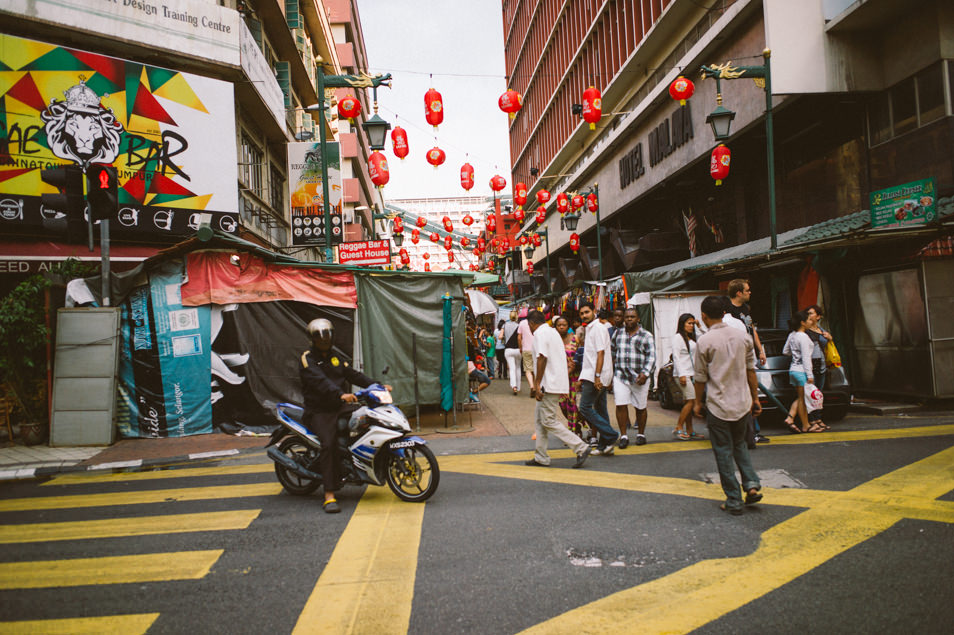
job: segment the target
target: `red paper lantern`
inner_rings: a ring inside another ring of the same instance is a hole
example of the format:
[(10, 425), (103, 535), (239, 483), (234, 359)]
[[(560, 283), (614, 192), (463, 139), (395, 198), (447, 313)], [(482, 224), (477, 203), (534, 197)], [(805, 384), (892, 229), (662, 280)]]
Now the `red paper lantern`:
[(538, 209), (535, 219), (538, 224), (543, 224), (546, 219), (546, 208), (541, 205)]
[(527, 186), (521, 182), (517, 182), (514, 187), (514, 204), (520, 206), (526, 205), (527, 200)]
[(444, 227), (447, 232), (453, 232), (453, 227), (450, 217), (445, 215), (442, 219), (442, 223)]
[(417, 226), (420, 228), (424, 228), (427, 222), (424, 216), (419, 216), (416, 221)]
[(386, 158), (383, 153), (374, 150), (369, 157), (369, 174), (373, 184), (379, 188), (387, 184), (389, 180), (389, 171)]
[(722, 184), (722, 180), (728, 176), (730, 167), (731, 155), (730, 149), (723, 144), (719, 144), (711, 153), (710, 168), (710, 174), (715, 181), (715, 185), (718, 186)]
[(496, 217), (493, 213), (486, 219), (486, 228), (488, 232), (496, 232)]
[(542, 243), (542, 239), (541, 239), (539, 234), (535, 233), (534, 233), (531, 238), (532, 244), (535, 247), (540, 247)]
[(479, 258), (482, 252), (481, 251), (478, 247), (475, 247), (472, 252), (476, 258)]
[(544, 189), (540, 189), (536, 194), (536, 199), (540, 205), (544, 205), (550, 201), (551, 196), (550, 192)]
[(417, 245), (419, 241), (420, 231), (416, 228), (412, 230), (411, 235), (411, 240), (413, 244)]
[(403, 233), (404, 230), (403, 221), (400, 216), (395, 216), (393, 220), (393, 233)]
[(426, 157), (427, 161), (436, 168), (444, 163), (446, 156), (445, 152), (436, 146), (427, 152)]
[(694, 86), (693, 82), (684, 76), (680, 75), (669, 85), (669, 93), (672, 98), (679, 101), (681, 106), (685, 105), (687, 100), (691, 97), (694, 92)]
[(462, 223), (466, 226), (468, 227), (474, 223), (474, 220), (472, 216), (468, 213), (462, 218)]
[(511, 119), (515, 118), (516, 114), (520, 109), (522, 105), (522, 95), (516, 91), (510, 89), (503, 93), (498, 100), (498, 104), (501, 110), (509, 114), (509, 118)]
[(594, 130), (601, 117), (601, 92), (592, 85), (583, 92), (582, 117), (588, 123), (591, 130)]
[(473, 166), (466, 162), (461, 168), (460, 175), (461, 186), (468, 192), (474, 185), (474, 170)]
[(360, 102), (352, 95), (347, 95), (338, 102), (337, 107), (339, 117), (354, 120), (360, 115), (361, 109)]
[(445, 249), (449, 251), (452, 248), (453, 244), (453, 237), (450, 235), (448, 235), (444, 237), (444, 245)]
[(527, 245), (529, 240), (526, 235), (521, 235), (519, 239), (518, 238), (518, 243), (522, 246)]
[(484, 238), (482, 237), (478, 237), (476, 242), (477, 244), (477, 249), (481, 250), (482, 252), (486, 246), (486, 242)]
[(405, 249), (401, 249), (400, 254), (400, 260), (402, 265), (410, 265), (410, 257), (408, 253)]
[(585, 205), (585, 200), (583, 196), (579, 194), (577, 194), (572, 197), (571, 201), (571, 205), (574, 211), (581, 209)]
[(429, 263), (426, 262), (424, 266), (424, 271), (426, 272), (430, 272), (431, 270)]
[(556, 197), (556, 201), (557, 209), (561, 214), (565, 214), (569, 209), (569, 200), (566, 194), (561, 192)]
[(462, 237), (460, 240), (460, 244), (462, 248), (467, 248), (470, 244), (470, 239), (466, 237)]
[(573, 252), (576, 253), (580, 246), (580, 236), (575, 232), (570, 235), (569, 241), (569, 245)]
[(454, 262), (454, 255), (452, 252), (448, 251), (447, 255), (449, 264)]
[(515, 220), (519, 223), (523, 224), (525, 217), (525, 212), (522, 207), (518, 207), (513, 213)]
[(391, 131), (392, 149), (394, 153), (398, 158), (403, 160), (409, 154), (409, 149), (406, 132), (402, 127), (397, 126)]
[(430, 256), (429, 252), (425, 252), (422, 256), (424, 260), (429, 260)]
[(526, 268), (527, 272), (527, 273), (532, 275), (534, 271), (534, 266), (532, 262), (527, 262)]
[(499, 247), (501, 242), (500, 239), (495, 237), (490, 241), (490, 245), (492, 249), (497, 250)]
[(437, 243), (440, 241), (440, 237), (436, 232), (432, 232), (429, 237), (432, 243)]
[(503, 177), (499, 175), (494, 175), (490, 180), (490, 186), (493, 191), (498, 192), (502, 190), (506, 187), (506, 181)]
[(505, 251), (509, 251), (511, 246), (509, 238), (504, 238), (502, 239), (501, 244), (501, 248)]
[(436, 128), (442, 123), (444, 114), (441, 94), (431, 87), (425, 94), (425, 117), (428, 123), (432, 125)]
[(595, 213), (599, 210), (598, 200), (595, 194), (591, 193), (586, 197), (587, 208), (591, 213)]

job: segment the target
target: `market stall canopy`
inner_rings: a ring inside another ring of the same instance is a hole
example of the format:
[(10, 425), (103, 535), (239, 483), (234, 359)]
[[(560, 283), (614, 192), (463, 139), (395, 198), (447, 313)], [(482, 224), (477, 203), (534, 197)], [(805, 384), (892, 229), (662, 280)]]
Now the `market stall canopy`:
[(475, 315), (494, 314), (498, 313), (498, 304), (491, 296), (481, 291), (471, 289), (467, 289), (466, 292)]

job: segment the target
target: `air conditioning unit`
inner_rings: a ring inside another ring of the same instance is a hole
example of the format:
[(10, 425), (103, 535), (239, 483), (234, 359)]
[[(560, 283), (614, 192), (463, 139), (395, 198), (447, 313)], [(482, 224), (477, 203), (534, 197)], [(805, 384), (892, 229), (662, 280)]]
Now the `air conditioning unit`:
[(344, 209), (342, 212), (342, 222), (346, 224), (351, 224), (355, 222), (355, 214), (353, 209)]

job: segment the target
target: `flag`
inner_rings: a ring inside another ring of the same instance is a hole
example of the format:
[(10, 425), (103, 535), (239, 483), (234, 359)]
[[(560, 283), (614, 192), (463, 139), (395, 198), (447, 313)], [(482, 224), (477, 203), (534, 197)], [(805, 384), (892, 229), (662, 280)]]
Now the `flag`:
[(723, 244), (725, 242), (725, 238), (723, 230), (721, 225), (711, 222), (706, 218), (704, 216), (704, 221), (712, 234), (714, 238), (715, 243), (719, 244)]
[(695, 232), (697, 223), (694, 215), (690, 209), (689, 215), (682, 213), (685, 225), (691, 257), (695, 257), (697, 254), (697, 245)]

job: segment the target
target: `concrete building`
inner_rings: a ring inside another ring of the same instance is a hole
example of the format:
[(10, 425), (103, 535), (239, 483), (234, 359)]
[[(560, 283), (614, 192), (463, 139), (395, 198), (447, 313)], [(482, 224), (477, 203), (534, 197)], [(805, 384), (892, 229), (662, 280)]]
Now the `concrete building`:
[[(503, 5), (507, 85), (523, 94), (525, 102), (510, 126), (512, 181), (528, 183), (531, 200), (538, 189), (571, 193), (599, 188), (603, 277), (651, 270), (660, 275), (694, 271), (698, 283), (713, 288), (733, 277), (750, 277), (757, 293), (752, 307), (761, 326), (780, 326), (806, 297), (803, 273), (811, 269), (847, 356), (858, 389), (933, 396), (954, 395), (954, 334), (930, 315), (953, 294), (942, 280), (950, 278), (950, 217), (954, 187), (952, 87), (954, 80), (954, 6), (941, 0), (912, 3), (899, 0), (718, 0), (608, 0), (604, 2), (507, 0)], [(579, 279), (595, 279), (597, 260), (596, 217), (584, 212), (576, 231), (583, 237), (579, 256), (568, 250), (569, 233), (552, 213), (547, 220), (551, 253), (549, 264), (539, 249), (533, 256), (538, 272), (548, 264), (558, 293)], [(710, 176), (710, 155), (717, 142), (705, 121), (717, 106), (716, 81), (701, 77), (700, 67), (720, 65), (723, 105), (736, 113), (726, 145), (731, 151), (731, 172), (720, 186)], [(776, 218), (777, 249), (771, 249), (766, 97), (762, 81), (738, 72), (739, 68), (770, 64), (770, 96), (773, 121)], [(592, 131), (577, 113), (585, 89), (592, 85), (602, 93), (602, 117)], [(901, 196), (898, 221), (873, 217), (870, 203), (918, 187), (920, 196)], [(684, 107), (670, 97), (668, 87), (682, 73), (695, 83), (695, 92)], [(905, 368), (903, 380), (879, 370)], [(885, 327), (900, 320), (901, 329)]]
[[(210, 215), (213, 227), (273, 249), (316, 260), (323, 254), (316, 247), (318, 232), (308, 241), (292, 210), (296, 205), (314, 218), (321, 197), (313, 175), (304, 179), (300, 155), (317, 154), (318, 114), (307, 108), (317, 103), (315, 66), (321, 61), (326, 75), (357, 75), (368, 68), (359, 14), (351, 0), (171, 0), (164, 2), (91, 3), (81, 0), (10, 0), (0, 4), (0, 55), (3, 63), (0, 102), (0, 198), (4, 209), (0, 269), (7, 271), (0, 290), (7, 290), (24, 276), (70, 255), (97, 261), (80, 236), (79, 244), (66, 245), (65, 220), (40, 205), (40, 194), (56, 191), (40, 179), (41, 168), (93, 162), (114, 164), (119, 174), (119, 214), (110, 222), (116, 268), (126, 267), (195, 231), (204, 214)], [(330, 107), (324, 123), (331, 151), (326, 159), (334, 169), (330, 199), (339, 212), (335, 240), (360, 240), (372, 234), (371, 213), (354, 213), (383, 201), (367, 175), (368, 143), (358, 121), (339, 120), (334, 105), (347, 93), (355, 94), (368, 117), (372, 109), (369, 89), (325, 90)], [(119, 133), (95, 152), (82, 149), (81, 132), (54, 142), (47, 113), (73, 126), (78, 114)]]

